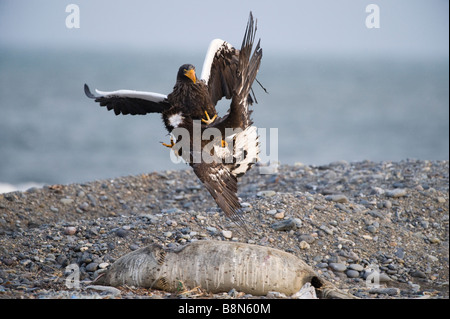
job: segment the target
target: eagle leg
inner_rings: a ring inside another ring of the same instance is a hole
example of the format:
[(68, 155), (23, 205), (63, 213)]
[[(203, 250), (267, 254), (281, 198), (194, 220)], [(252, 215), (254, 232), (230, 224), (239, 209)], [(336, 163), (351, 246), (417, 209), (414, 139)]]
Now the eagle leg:
[(161, 142), (162, 145), (166, 147), (171, 148), (175, 145), (173, 138), (172, 137), (170, 141), (171, 143), (172, 144), (168, 144)]
[(214, 118), (210, 118), (209, 113), (208, 115), (207, 111), (205, 111), (206, 119), (205, 121), (205, 119), (201, 119), (202, 122), (208, 125), (212, 123), (216, 119), (217, 115), (216, 113), (213, 117)]
[(228, 146), (228, 143), (224, 140), (222, 140), (221, 143), (222, 148), (224, 148)]
[(160, 142), (162, 145), (171, 149), (172, 149), (177, 157), (181, 156), (181, 151), (180, 149), (176, 150), (173, 149), (173, 147), (177, 144), (173, 142), (175, 141), (171, 137), (170, 144), (165, 144), (167, 143)]

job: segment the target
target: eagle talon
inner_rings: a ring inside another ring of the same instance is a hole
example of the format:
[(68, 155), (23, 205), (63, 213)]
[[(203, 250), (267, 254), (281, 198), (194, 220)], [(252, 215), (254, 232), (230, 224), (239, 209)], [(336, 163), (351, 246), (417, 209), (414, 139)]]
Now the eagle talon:
[(217, 115), (216, 113), (213, 117), (214, 118), (210, 118), (208, 113), (207, 112), (206, 110), (205, 113), (207, 119), (205, 120), (206, 119), (201, 119), (202, 122), (208, 125), (212, 123), (216, 119)]
[(225, 140), (221, 140), (221, 144), (222, 148), (224, 148), (228, 146), (228, 144)]
[(173, 139), (172, 137), (170, 141), (171, 143), (172, 144), (168, 144), (161, 142), (162, 145), (169, 148), (172, 148), (175, 144), (173, 140)]

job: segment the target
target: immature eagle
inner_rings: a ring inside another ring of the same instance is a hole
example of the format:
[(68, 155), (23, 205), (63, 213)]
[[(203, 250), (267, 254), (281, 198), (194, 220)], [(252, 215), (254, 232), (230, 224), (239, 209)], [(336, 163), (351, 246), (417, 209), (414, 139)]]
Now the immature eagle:
[[(109, 110), (114, 110), (115, 114), (135, 114), (161, 113), (166, 129), (176, 137), (181, 128), (188, 132), (191, 139), (186, 142), (179, 139), (164, 146), (172, 147), (182, 143), (183, 157), (189, 164), (223, 211), (231, 219), (245, 228), (245, 224), (241, 216), (241, 207), (237, 195), (237, 178), (246, 172), (258, 159), (259, 145), (256, 127), (252, 126), (249, 107), (254, 102), (250, 94), (252, 85), (256, 77), (262, 56), (262, 50), (258, 42), (252, 55), (252, 49), (255, 37), (256, 25), (251, 12), (240, 51), (236, 49), (226, 42), (218, 39), (212, 41), (205, 56), (201, 78), (197, 79), (194, 65), (184, 64), (178, 70), (176, 83), (172, 92), (168, 96), (159, 93), (124, 90), (109, 92), (96, 91), (99, 96), (94, 96), (86, 84), (84, 88), (87, 96), (94, 99)], [(231, 100), (230, 109), (225, 116), (216, 120), (215, 104), (224, 97)], [(208, 154), (215, 160), (206, 160), (202, 156), (196, 157), (206, 146), (209, 150)], [(199, 146), (195, 145), (195, 124), (202, 134)], [(219, 138), (204, 137), (205, 133), (218, 132)]]

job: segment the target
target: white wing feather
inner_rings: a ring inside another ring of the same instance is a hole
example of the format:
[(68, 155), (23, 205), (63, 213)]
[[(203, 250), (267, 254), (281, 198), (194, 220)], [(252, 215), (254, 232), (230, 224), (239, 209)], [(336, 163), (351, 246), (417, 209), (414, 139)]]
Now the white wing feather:
[(215, 39), (213, 40), (212, 40), (208, 48), (202, 68), (201, 79), (208, 83), (209, 78), (210, 76), (211, 66), (213, 62), (216, 53), (224, 43), (227, 47), (232, 48), (232, 45), (225, 41), (220, 39)]
[(120, 90), (108, 92), (104, 91), (102, 91), (95, 89), (96, 93), (104, 97), (116, 97), (133, 98), (137, 98), (154, 102), (158, 103), (163, 101), (167, 99), (167, 95), (162, 94), (158, 93), (141, 91), (129, 90)]

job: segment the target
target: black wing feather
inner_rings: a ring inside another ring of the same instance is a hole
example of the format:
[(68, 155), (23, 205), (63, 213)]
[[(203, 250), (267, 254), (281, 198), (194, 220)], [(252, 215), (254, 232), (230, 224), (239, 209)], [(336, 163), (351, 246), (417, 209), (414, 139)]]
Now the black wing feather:
[(129, 97), (111, 96), (96, 96), (92, 94), (88, 86), (85, 83), (84, 88), (86, 96), (99, 102), (100, 106), (105, 106), (109, 110), (114, 110), (115, 115), (123, 114), (124, 115), (144, 115), (150, 113), (161, 113), (169, 107), (171, 107), (167, 100), (160, 102), (154, 102), (138, 98)]
[(248, 107), (251, 105), (248, 98), (250, 95), (252, 85), (256, 78), (262, 58), (262, 51), (259, 40), (252, 55), (252, 50), (255, 38), (256, 26), (251, 13), (250, 14), (249, 20), (242, 44), (239, 56), (236, 82), (233, 90), (233, 94), (229, 113), (223, 120), (212, 124), (212, 127), (218, 128), (223, 131), (227, 128), (238, 128), (245, 129), (252, 124), (250, 116), (252, 112)]
[(195, 173), (205, 186), (218, 205), (223, 211), (227, 217), (234, 221), (238, 225), (248, 232), (242, 217), (242, 208), (237, 196), (237, 178), (224, 166), (220, 163), (216, 163), (196, 163), (191, 165)]

